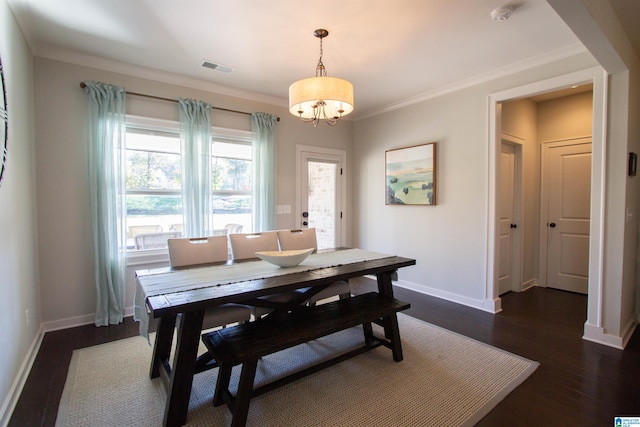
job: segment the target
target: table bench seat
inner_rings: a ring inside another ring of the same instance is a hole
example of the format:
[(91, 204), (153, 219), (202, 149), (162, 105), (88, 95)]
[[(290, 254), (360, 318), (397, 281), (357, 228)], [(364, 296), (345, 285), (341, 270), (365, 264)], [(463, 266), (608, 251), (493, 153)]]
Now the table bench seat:
[[(214, 397), (214, 405), (218, 406), (227, 403), (233, 415), (232, 426), (245, 426), (250, 399), (265, 392), (382, 345), (391, 349), (394, 361), (398, 362), (402, 360), (402, 351), (396, 313), (408, 309), (410, 304), (376, 293), (369, 293), (333, 302), (315, 306), (301, 306), (292, 312), (203, 334), (202, 339), (211, 354), (220, 366)], [(253, 387), (257, 363), (261, 357), (356, 326), (363, 324), (364, 345), (355, 349), (255, 389)], [(229, 390), (229, 385), (232, 367), (242, 364), (241, 376), (236, 397)], [(373, 334), (372, 321), (384, 326), (386, 339)]]

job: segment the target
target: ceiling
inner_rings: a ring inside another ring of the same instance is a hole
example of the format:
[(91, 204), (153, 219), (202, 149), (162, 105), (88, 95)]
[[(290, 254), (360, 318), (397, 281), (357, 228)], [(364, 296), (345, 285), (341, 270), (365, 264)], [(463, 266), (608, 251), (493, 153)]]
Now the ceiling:
[[(7, 0), (34, 55), (125, 73), (280, 105), (287, 106), (288, 86), (295, 81), (314, 75), (319, 55), (319, 40), (312, 35), (316, 28), (326, 28), (330, 34), (323, 42), (323, 61), (330, 76), (351, 80), (355, 91), (355, 119), (401, 106), (446, 90), (512, 72), (586, 50), (545, 0), (523, 0), (509, 3), (515, 7), (511, 18), (503, 22), (491, 20), (491, 11), (508, 3), (500, 0), (327, 0), (320, 2), (289, 0)], [(638, 10), (639, 0), (612, 0), (615, 9), (625, 16)], [(227, 73), (200, 67), (204, 59), (233, 69)], [(638, 38), (637, 22), (629, 25)]]

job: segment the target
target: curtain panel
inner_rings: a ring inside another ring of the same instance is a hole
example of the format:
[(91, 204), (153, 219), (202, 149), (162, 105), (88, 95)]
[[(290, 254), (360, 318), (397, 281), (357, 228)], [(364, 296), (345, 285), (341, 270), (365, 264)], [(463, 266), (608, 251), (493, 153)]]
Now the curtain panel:
[(251, 126), (254, 134), (253, 153), (253, 232), (272, 230), (276, 228), (275, 207), (275, 130), (277, 118), (270, 114), (261, 112), (251, 113)]
[(182, 165), (182, 195), (184, 226), (184, 236), (189, 237), (205, 237), (212, 229), (211, 176), (211, 105), (201, 101), (180, 98), (178, 105), (179, 110)]
[(95, 266), (95, 283), (97, 290), (97, 305), (95, 319), (95, 326), (105, 326), (122, 323), (124, 315), (124, 303), (126, 284), (126, 232), (125, 228), (126, 210), (125, 176), (126, 154), (125, 150), (126, 122), (125, 88), (97, 82), (85, 81), (85, 92), (89, 99), (88, 148), (90, 203), (92, 235)]

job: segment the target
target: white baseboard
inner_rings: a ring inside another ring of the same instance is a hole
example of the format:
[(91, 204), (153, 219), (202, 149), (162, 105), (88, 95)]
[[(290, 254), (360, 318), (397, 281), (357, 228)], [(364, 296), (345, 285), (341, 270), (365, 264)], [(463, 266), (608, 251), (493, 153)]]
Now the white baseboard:
[[(393, 282), (394, 285), (417, 292), (428, 295), (477, 309), (495, 314), (501, 311), (501, 302), (500, 298), (493, 300), (489, 299), (485, 300), (479, 300), (470, 298), (449, 292), (433, 288), (407, 281), (399, 280)], [(371, 276), (375, 281), (375, 277)]]
[(37, 355), (41, 345), (44, 335), (44, 331), (41, 325), (16, 376), (7, 396), (0, 409), (0, 426), (7, 426), (20, 396)]
[(635, 319), (631, 321), (624, 330), (622, 336), (617, 336), (605, 333), (604, 328), (591, 325), (585, 322), (583, 339), (589, 341), (615, 348), (622, 350), (625, 348), (632, 336), (638, 323)]
[[(42, 328), (44, 332), (48, 332), (65, 329), (92, 324), (95, 322), (95, 314), (86, 315), (80, 316), (43, 323)], [(133, 316), (133, 307), (126, 307), (124, 317), (129, 317)]]
[(524, 292), (536, 286), (538, 286), (538, 282), (537, 279), (530, 279), (530, 280), (523, 282), (521, 286), (521, 291), (519, 292)]

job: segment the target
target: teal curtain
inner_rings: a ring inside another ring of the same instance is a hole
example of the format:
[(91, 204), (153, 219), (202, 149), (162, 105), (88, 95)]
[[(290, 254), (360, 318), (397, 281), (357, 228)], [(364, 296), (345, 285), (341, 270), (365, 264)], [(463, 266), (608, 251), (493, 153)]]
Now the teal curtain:
[(275, 129), (277, 120), (275, 116), (266, 113), (259, 112), (251, 114), (251, 125), (254, 136), (253, 151), (253, 232), (273, 230), (276, 228), (275, 211)]
[(212, 231), (211, 176), (211, 105), (200, 101), (180, 98), (178, 105), (179, 110), (182, 162), (182, 195), (184, 226), (184, 236), (189, 237), (203, 237)]
[(95, 277), (97, 292), (97, 305), (95, 319), (96, 326), (105, 326), (122, 323), (124, 315), (124, 300), (126, 285), (126, 239), (125, 222), (126, 216), (125, 183), (125, 158), (126, 114), (125, 101), (126, 93), (124, 88), (102, 83), (85, 81), (85, 92), (89, 97), (88, 152), (91, 220), (95, 268)]

